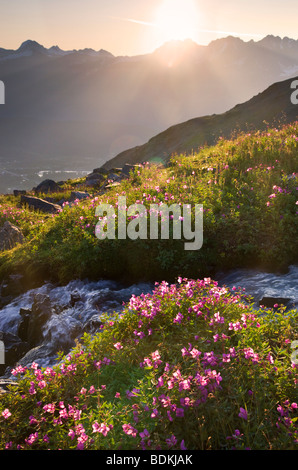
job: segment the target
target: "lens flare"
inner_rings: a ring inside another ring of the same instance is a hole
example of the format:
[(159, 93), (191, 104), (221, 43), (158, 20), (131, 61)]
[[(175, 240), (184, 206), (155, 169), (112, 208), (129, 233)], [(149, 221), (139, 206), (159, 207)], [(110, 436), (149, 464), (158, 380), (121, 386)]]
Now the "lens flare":
[(196, 4), (194, 0), (164, 0), (158, 9), (156, 14), (156, 18), (155, 22), (156, 24), (162, 32), (165, 40), (184, 40), (192, 37), (193, 31), (199, 29), (199, 12)]

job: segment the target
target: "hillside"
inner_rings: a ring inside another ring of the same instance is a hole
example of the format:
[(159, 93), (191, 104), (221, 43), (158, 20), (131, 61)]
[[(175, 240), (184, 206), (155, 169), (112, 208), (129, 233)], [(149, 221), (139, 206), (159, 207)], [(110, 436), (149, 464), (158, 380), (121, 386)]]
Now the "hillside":
[(258, 129), (265, 129), (268, 124), (273, 125), (285, 124), (296, 120), (298, 116), (298, 106), (291, 103), (290, 97), (292, 92), (291, 85), (294, 78), (274, 84), (245, 103), (237, 105), (229, 111), (222, 114), (199, 117), (174, 126), (150, 139), (146, 144), (126, 150), (104, 164), (103, 168), (110, 169), (114, 167), (120, 167), (127, 162), (133, 164), (147, 162), (166, 162), (174, 153), (190, 153), (205, 145), (213, 145), (220, 137), (229, 138), (236, 132), (254, 131)]

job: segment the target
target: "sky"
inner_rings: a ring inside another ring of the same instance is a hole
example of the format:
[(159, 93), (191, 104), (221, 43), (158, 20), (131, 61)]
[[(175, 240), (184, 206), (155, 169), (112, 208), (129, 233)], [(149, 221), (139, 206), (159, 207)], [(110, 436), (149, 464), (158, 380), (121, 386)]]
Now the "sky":
[(239, 37), (246, 41), (253, 39), (257, 41), (269, 34), (276, 36), (298, 39), (297, 19), (298, 15), (298, 0), (83, 0), (0, 0), (0, 47), (8, 49), (17, 49), (24, 40), (32, 39), (47, 47), (57, 45), (64, 50), (91, 48), (96, 50), (105, 49), (116, 56), (125, 55), (132, 56), (152, 52), (166, 42), (172, 40), (181, 40), (189, 38), (199, 44), (206, 45), (216, 39), (231, 35)]

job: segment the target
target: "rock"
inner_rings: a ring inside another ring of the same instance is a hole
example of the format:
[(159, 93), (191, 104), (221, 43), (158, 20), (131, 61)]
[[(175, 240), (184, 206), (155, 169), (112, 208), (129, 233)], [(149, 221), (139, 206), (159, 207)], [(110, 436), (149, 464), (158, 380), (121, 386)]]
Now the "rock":
[(25, 195), (21, 196), (21, 204), (26, 204), (31, 208), (35, 210), (38, 210), (45, 213), (51, 213), (53, 214), (58, 213), (61, 211), (61, 207), (57, 204), (52, 203), (45, 200), (32, 196), (28, 196)]
[(262, 306), (270, 308), (273, 308), (275, 304), (276, 305), (280, 306), (281, 305), (287, 306), (292, 299), (287, 298), (275, 297), (265, 296), (259, 301), (259, 305)]
[(97, 168), (93, 170), (91, 174), (99, 173), (100, 174), (104, 176), (106, 176), (108, 172), (106, 169), (101, 168)]
[(91, 186), (98, 185), (102, 184), (105, 180), (106, 179), (104, 175), (101, 173), (94, 171), (93, 172), (87, 175), (86, 178), (86, 185)]
[(41, 193), (50, 193), (57, 192), (60, 190), (60, 186), (54, 181), (50, 179), (45, 179), (47, 180), (42, 181), (34, 190), (36, 194)]
[(75, 291), (76, 292), (71, 293), (70, 303), (71, 307), (75, 307), (73, 306), (78, 302), (82, 300), (80, 295), (79, 293)]
[(108, 184), (104, 187), (107, 189), (111, 189), (111, 188), (120, 186), (120, 183), (118, 182), (114, 182), (109, 184)]
[(28, 343), (23, 341), (17, 336), (11, 333), (3, 332), (0, 331), (0, 341), (4, 342), (5, 352), (5, 364), (0, 365), (0, 375), (4, 374), (7, 367), (12, 367), (29, 351), (30, 347)]
[(15, 197), (16, 195), (16, 197), (20, 195), (24, 195), (26, 194), (26, 190), (14, 190), (13, 193)]
[(8, 221), (5, 221), (5, 222), (2, 228), (0, 228), (0, 251), (9, 250), (13, 248), (18, 244), (24, 242), (24, 237), (21, 230), (17, 227)]
[(90, 197), (90, 194), (88, 192), (78, 191), (74, 191), (70, 193), (72, 194), (71, 195), (69, 199), (69, 202), (74, 202), (76, 200), (81, 200), (86, 199)]
[(28, 342), (28, 333), (29, 329), (30, 315), (32, 314), (32, 310), (26, 309), (21, 308), (20, 311), (21, 320), (19, 324), (17, 334), (19, 338), (23, 341)]
[(108, 182), (115, 182), (121, 180), (120, 175), (119, 175), (115, 173), (112, 172), (108, 174), (107, 179)]
[[(32, 307), (32, 311), (29, 315), (28, 326), (24, 325), (23, 330), (26, 334), (25, 326), (27, 329), (27, 340), (31, 348), (37, 346), (41, 344), (43, 340), (43, 328), (46, 323), (50, 318), (52, 314), (52, 308), (49, 296), (42, 294), (35, 294), (34, 301)], [(27, 321), (25, 314), (24, 321)]]
[(13, 386), (14, 387), (18, 387), (19, 385), (17, 381), (9, 379), (1, 378), (0, 379), (0, 395), (6, 393), (10, 391), (9, 389)]
[(18, 296), (25, 292), (26, 288), (23, 275), (19, 274), (11, 274), (6, 280), (2, 282), (0, 293), (1, 297), (8, 297), (6, 298)]
[(50, 361), (54, 363), (57, 358), (57, 353), (52, 349), (50, 345), (42, 344), (38, 346), (29, 350), (17, 363), (24, 367), (30, 367), (34, 361), (41, 367), (43, 367), (49, 364)]
[(139, 165), (134, 165), (126, 163), (123, 167), (122, 170), (122, 174), (125, 174), (123, 175), (129, 176), (131, 171), (134, 171), (137, 167), (138, 169)]

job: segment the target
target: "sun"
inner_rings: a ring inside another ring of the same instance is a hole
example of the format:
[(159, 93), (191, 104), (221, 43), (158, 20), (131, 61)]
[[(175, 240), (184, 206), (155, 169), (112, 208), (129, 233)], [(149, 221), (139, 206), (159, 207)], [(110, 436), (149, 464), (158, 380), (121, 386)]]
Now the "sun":
[(196, 4), (194, 0), (164, 0), (157, 10), (155, 23), (160, 30), (164, 41), (193, 39), (198, 28), (199, 16), (199, 12)]

